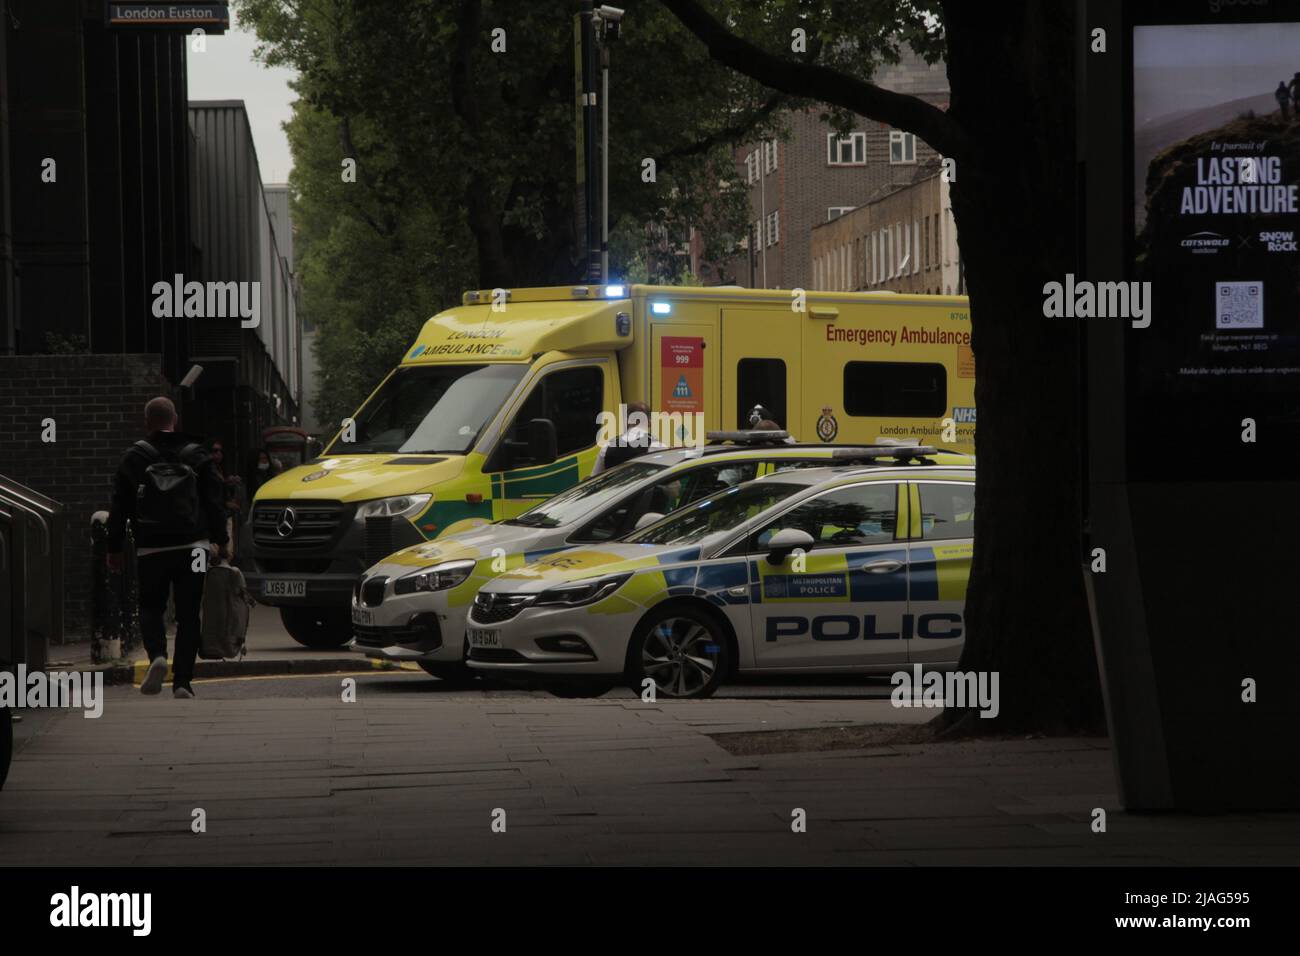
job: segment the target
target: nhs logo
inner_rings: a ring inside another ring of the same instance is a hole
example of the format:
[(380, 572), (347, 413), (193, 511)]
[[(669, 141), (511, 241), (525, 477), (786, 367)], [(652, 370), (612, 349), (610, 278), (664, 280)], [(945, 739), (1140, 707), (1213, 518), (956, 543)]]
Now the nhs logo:
[(953, 409), (953, 419), (956, 424), (976, 424), (976, 407), (955, 407)]

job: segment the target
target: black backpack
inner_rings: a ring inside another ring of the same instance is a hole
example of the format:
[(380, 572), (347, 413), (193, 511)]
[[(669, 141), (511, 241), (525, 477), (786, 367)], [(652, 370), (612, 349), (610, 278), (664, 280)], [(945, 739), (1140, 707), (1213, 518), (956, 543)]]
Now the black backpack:
[(197, 472), (186, 460), (195, 461), (202, 447), (196, 443), (185, 444), (173, 458), (165, 454), (147, 441), (141, 439), (133, 445), (149, 462), (137, 490), (135, 521), (142, 532), (166, 532), (197, 531), (202, 524)]

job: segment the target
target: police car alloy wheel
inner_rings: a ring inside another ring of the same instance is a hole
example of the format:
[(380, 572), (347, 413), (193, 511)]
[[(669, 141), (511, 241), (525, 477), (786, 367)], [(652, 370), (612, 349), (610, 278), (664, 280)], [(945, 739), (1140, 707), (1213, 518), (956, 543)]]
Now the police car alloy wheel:
[(652, 615), (634, 633), (629, 644), (626, 672), (631, 688), (638, 694), (643, 692), (645, 679), (653, 680), (656, 695), (673, 698), (702, 698), (712, 695), (725, 677), (730, 665), (729, 644), (721, 626), (707, 615), (695, 609), (669, 606)]

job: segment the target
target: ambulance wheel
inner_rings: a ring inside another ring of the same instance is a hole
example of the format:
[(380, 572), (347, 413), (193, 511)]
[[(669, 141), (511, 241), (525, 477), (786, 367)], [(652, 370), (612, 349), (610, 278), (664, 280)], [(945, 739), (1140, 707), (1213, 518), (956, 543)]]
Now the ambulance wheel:
[(452, 687), (466, 687), (472, 684), (478, 679), (478, 675), (466, 664), (462, 662), (428, 662), (420, 661), (419, 666), (429, 675), (436, 678)]
[(322, 649), (343, 647), (352, 637), (352, 628), (349, 609), (301, 607), (280, 607), (281, 622), (289, 634), (297, 643), (309, 648)]
[(730, 644), (722, 624), (707, 612), (694, 607), (668, 605), (645, 618), (633, 634), (629, 644), (626, 670), (627, 682), (635, 694), (642, 695), (646, 678), (654, 682), (656, 696), (675, 698), (705, 698), (714, 693), (730, 668)]

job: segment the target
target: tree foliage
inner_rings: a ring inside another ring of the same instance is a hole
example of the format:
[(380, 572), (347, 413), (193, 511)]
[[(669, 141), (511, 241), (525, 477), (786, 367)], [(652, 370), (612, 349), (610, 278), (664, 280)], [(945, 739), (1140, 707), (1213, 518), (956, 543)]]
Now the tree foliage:
[[(288, 128), (295, 165), (291, 180), (305, 316), (320, 327), (321, 417), (334, 422), (350, 412), (410, 343), (422, 319), (458, 301), (462, 289), (567, 284), (585, 271), (575, 222), (576, 160), (573, 6), (553, 0), (237, 0), (238, 15), (256, 30), (265, 62), (296, 68), (298, 100)], [(733, 158), (736, 144), (775, 131), (780, 108), (794, 102), (714, 62), (659, 3), (628, 4), (621, 37), (612, 48), (610, 158), (611, 274), (679, 282), (687, 268), (676, 252), (695, 226), (702, 233), (706, 257), (722, 259), (732, 254), (748, 228), (747, 198)], [(355, 182), (344, 181), (341, 162), (356, 159)], [(654, 181), (644, 177), (644, 159), (654, 159)], [(810, 62), (823, 52), (817, 44), (804, 56)]]

